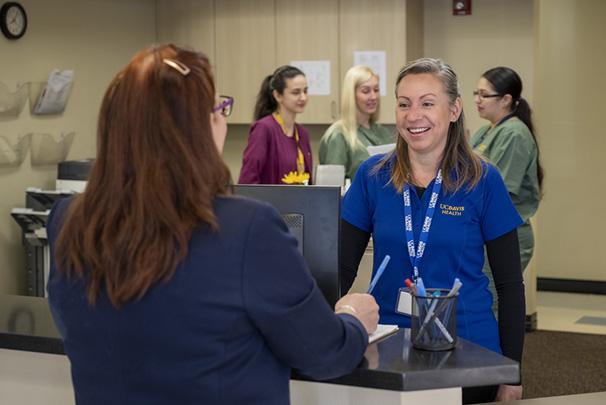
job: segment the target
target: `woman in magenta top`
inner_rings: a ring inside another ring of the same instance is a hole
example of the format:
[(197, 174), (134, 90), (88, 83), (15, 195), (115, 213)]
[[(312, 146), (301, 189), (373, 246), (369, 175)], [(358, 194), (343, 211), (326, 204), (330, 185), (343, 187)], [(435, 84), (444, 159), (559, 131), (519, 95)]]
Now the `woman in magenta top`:
[(238, 184), (285, 184), (282, 180), (289, 172), (305, 173), (309, 174), (309, 184), (312, 183), (311, 175), (313, 167), (311, 150), (308, 131), (301, 125), (295, 123), (296, 114), (303, 112), (308, 100), (307, 92), (308, 88), (305, 76), (301, 70), (291, 66), (282, 66), (271, 75), (265, 78), (258, 96), (254, 116), (255, 122), (250, 129), (249, 140), (243, 155), (243, 164), (240, 174)]

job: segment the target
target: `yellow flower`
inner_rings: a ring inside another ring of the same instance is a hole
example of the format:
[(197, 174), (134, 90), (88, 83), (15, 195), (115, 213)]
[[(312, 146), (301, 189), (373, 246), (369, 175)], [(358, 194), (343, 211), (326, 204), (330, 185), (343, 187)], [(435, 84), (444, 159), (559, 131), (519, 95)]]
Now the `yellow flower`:
[(282, 180), (282, 182), (286, 183), (287, 184), (307, 184), (307, 181), (308, 183), (310, 177), (309, 173), (306, 173), (298, 174), (298, 172), (293, 172), (291, 171), (290, 173), (286, 174)]

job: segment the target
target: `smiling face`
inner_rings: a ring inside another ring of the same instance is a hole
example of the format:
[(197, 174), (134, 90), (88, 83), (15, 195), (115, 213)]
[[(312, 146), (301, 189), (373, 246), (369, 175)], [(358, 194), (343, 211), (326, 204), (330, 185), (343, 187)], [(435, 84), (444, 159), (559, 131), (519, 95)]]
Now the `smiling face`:
[(380, 94), (379, 81), (376, 76), (372, 76), (372, 77), (358, 86), (355, 91), (356, 105), (358, 112), (364, 115), (370, 116), (372, 114), (376, 112), (380, 102)]
[(275, 89), (273, 93), (278, 105), (278, 112), (283, 115), (284, 114), (293, 113), (295, 114), (303, 112), (308, 100), (308, 85), (304, 75), (299, 75), (290, 79), (286, 79), (286, 85), (282, 94), (279, 94)]
[(454, 104), (450, 105), (448, 97), (440, 80), (433, 75), (428, 73), (411, 74), (404, 77), (397, 86), (396, 124), (400, 135), (407, 142), (409, 153), (413, 154), (433, 156), (440, 160), (447, 140), (450, 123), (457, 120), (462, 110), (461, 98), (457, 98)]

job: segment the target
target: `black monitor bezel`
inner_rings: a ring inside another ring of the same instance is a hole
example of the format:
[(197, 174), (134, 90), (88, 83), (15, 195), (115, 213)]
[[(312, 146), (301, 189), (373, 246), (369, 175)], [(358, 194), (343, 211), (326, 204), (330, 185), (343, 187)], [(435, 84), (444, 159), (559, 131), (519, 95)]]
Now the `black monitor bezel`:
[(340, 288), (339, 262), (341, 213), (340, 215), (341, 188), (332, 186), (266, 185), (234, 185), (234, 194), (267, 202), (274, 206), (281, 215), (299, 213), (303, 215), (303, 255), (312, 275), (329, 304), (334, 307), (341, 295)]

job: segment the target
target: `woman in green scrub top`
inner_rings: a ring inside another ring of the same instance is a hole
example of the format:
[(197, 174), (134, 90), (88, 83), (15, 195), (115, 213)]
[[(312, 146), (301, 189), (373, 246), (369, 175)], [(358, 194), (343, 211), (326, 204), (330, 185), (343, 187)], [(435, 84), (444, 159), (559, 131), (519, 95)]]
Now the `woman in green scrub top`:
[[(474, 95), (480, 117), (490, 121), (490, 124), (483, 126), (472, 136), (470, 142), (474, 149), (484, 154), (500, 171), (515, 207), (524, 221), (518, 228), (522, 271), (526, 268), (532, 256), (534, 248), (534, 239), (530, 218), (536, 213), (541, 197), (543, 173), (539, 160), (539, 150), (532, 122), (530, 105), (522, 96), (522, 80), (515, 71), (506, 67), (498, 67), (486, 71), (480, 79)], [(485, 260), (484, 271), (490, 280), (490, 288), (496, 298), (496, 292), (488, 260)], [(498, 303), (496, 299), (493, 304), (493, 311), (497, 314)]]
[(343, 165), (345, 169), (345, 177), (352, 180), (361, 163), (370, 157), (366, 147), (387, 144), (396, 142), (394, 136), (384, 127), (376, 123), (379, 115), (380, 99), (379, 79), (376, 73), (366, 66), (358, 65), (349, 69), (344, 79), (341, 102), (341, 118), (329, 127), (322, 138), (319, 149), (319, 160), (321, 164)]

